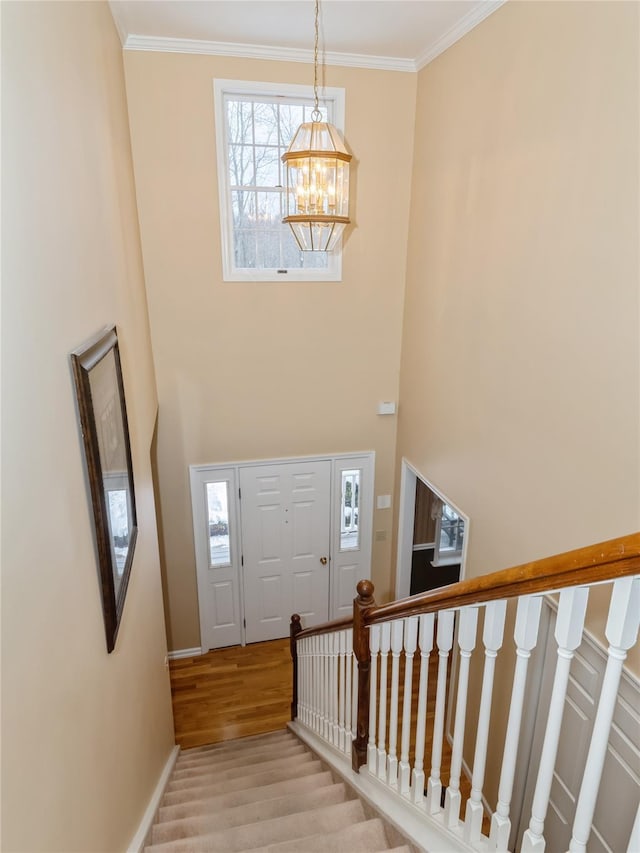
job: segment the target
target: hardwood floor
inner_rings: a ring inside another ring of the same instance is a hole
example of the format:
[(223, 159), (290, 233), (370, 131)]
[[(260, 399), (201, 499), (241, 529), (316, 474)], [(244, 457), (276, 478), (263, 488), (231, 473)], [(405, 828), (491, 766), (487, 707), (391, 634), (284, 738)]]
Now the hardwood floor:
[(170, 661), (171, 683), (176, 741), (183, 749), (276, 730), (284, 728), (290, 717), (292, 670), (288, 638), (279, 640), (211, 651), (205, 655)]

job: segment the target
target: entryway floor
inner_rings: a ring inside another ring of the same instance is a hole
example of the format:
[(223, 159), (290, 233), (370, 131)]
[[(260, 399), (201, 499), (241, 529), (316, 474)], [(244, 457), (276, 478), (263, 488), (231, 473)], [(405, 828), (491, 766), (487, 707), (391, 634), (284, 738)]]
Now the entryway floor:
[(176, 743), (184, 749), (282, 729), (290, 719), (290, 709), (292, 685), (292, 668), (288, 638), (278, 640), (213, 650), (204, 655), (170, 661), (170, 670)]

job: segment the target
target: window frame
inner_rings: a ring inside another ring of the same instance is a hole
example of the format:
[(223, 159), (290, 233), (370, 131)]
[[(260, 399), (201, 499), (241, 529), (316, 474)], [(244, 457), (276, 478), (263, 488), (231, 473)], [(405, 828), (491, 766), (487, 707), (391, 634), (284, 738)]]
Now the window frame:
[[(342, 280), (342, 246), (340, 242), (333, 252), (327, 253), (328, 265), (325, 269), (303, 269), (289, 268), (285, 274), (273, 269), (238, 269), (234, 267), (233, 241), (234, 237), (228, 162), (228, 151), (229, 145), (225, 112), (225, 96), (230, 95), (280, 98), (286, 101), (290, 99), (313, 99), (313, 87), (308, 85), (262, 82), (214, 78), (214, 108), (221, 247), (223, 282), (314, 282)], [(329, 108), (329, 120), (340, 132), (344, 134), (345, 102), (345, 88), (323, 87), (320, 102)]]

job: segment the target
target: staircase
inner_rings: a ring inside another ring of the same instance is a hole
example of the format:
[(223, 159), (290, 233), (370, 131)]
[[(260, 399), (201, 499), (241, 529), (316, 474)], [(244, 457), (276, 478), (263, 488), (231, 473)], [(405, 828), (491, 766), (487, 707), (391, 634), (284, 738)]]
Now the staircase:
[(144, 851), (151, 853), (198, 853), (244, 851), (255, 853), (284, 853), (290, 851), (333, 853), (371, 853), (390, 849), (397, 853), (410, 853), (411, 848), (365, 806), (344, 782), (336, 782), (334, 776), (310, 750), (287, 730), (184, 751), (180, 754)]

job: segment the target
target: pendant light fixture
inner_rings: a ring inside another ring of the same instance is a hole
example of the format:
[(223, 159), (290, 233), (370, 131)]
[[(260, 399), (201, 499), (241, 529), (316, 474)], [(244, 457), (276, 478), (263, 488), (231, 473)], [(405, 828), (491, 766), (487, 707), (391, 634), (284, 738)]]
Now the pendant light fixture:
[(348, 153), (339, 133), (333, 125), (322, 121), (318, 96), (318, 58), (319, 0), (315, 0), (314, 85), (314, 107), (310, 122), (302, 123), (295, 132), (288, 150), (281, 158), (286, 168), (286, 215), (282, 222), (288, 223), (302, 251), (331, 251), (336, 245), (345, 227), (350, 221), (348, 214), (349, 202), (349, 165), (352, 155)]

